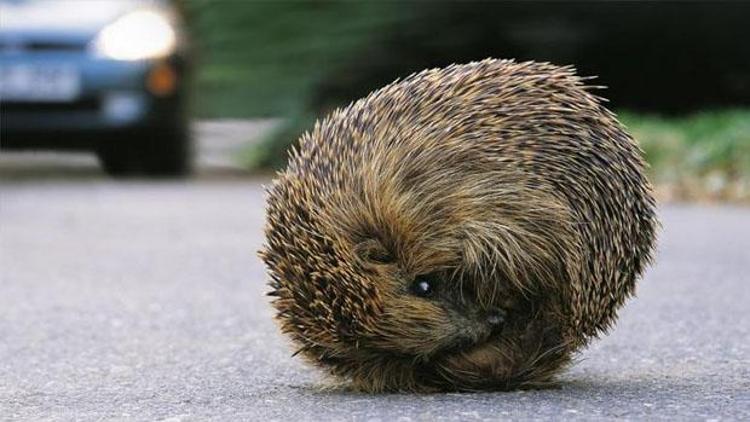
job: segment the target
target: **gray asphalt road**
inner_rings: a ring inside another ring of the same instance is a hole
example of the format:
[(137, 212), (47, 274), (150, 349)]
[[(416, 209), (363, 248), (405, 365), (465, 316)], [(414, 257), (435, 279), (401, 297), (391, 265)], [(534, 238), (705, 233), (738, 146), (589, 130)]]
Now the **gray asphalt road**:
[(615, 330), (580, 356), (580, 362), (564, 376), (560, 389), (489, 394), (383, 395), (375, 396), (323, 389), (320, 375), (290, 356), (290, 347), (276, 331), (265, 296), (264, 268), (254, 254), (260, 245), (263, 210), (261, 180), (211, 178), (181, 183), (111, 182), (91, 166), (84, 177), (60, 182), (49, 176), (55, 165), (36, 176), (30, 170), (20, 179), (0, 173), (0, 419), (13, 420), (373, 420), (611, 419), (750, 420), (750, 209), (678, 206), (663, 208), (664, 230), (657, 264), (640, 285), (638, 298), (628, 303)]

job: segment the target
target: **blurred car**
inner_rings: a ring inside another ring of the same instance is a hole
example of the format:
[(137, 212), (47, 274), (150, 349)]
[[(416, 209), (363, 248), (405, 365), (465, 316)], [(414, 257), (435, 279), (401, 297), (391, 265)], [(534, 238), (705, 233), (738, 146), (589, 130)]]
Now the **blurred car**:
[(0, 146), (5, 149), (80, 149), (96, 151), (106, 172), (116, 176), (137, 174), (184, 176), (190, 169), (191, 151), (186, 107), (189, 63), (188, 42), (176, 4), (165, 0), (0, 0)]

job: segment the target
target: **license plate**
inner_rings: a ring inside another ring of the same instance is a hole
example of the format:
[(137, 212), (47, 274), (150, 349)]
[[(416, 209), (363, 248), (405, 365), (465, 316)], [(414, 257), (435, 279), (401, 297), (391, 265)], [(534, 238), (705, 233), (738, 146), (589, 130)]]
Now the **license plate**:
[(1, 64), (0, 69), (0, 101), (11, 101), (32, 102), (39, 101), (62, 102), (75, 100), (80, 95), (80, 76), (78, 71), (74, 66), (49, 64), (40, 65), (36, 64), (17, 64), (9, 65)]

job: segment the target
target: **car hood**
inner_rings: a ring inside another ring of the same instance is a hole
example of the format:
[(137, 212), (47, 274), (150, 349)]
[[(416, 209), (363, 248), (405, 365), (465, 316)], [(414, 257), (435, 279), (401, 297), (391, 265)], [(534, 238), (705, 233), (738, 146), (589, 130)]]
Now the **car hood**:
[(100, 29), (120, 16), (135, 8), (159, 4), (159, 1), (139, 0), (0, 0), (0, 34), (32, 34), (36, 33), (55, 34), (84, 37), (96, 34)]

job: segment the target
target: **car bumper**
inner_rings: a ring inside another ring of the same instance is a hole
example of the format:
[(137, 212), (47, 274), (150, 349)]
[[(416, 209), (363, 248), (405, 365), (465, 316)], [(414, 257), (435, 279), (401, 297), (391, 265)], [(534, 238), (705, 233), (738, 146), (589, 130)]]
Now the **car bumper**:
[[(63, 65), (76, 69), (79, 79), (78, 94), (66, 101), (48, 101), (17, 99), (0, 100), (0, 130), (3, 136), (2, 146), (19, 146), (27, 134), (30, 142), (34, 136), (49, 137), (57, 134), (90, 133), (95, 134), (178, 125), (184, 122), (185, 66), (177, 56), (158, 61), (122, 61), (95, 59), (85, 55), (57, 54), (44, 56), (10, 56), (0, 55), (0, 66), (28, 65), (32, 66)], [(155, 70), (167, 68), (175, 78), (174, 87), (167, 92), (150, 93), (149, 80)], [(58, 140), (62, 147), (68, 139), (75, 144), (73, 137), (65, 136)]]

